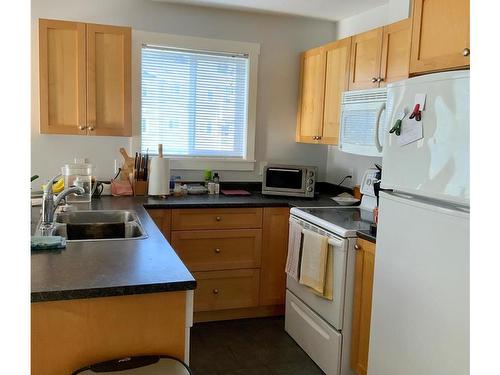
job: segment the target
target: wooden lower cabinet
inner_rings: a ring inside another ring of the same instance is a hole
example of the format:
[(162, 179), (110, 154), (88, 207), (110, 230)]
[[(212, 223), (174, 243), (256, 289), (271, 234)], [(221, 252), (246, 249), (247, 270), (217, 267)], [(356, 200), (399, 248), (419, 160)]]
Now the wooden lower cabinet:
[(284, 304), (286, 277), (284, 272), (287, 253), (289, 207), (252, 207), (250, 208), (201, 208), (171, 209), (147, 209), (150, 215), (197, 281), (197, 288), (194, 294), (194, 321), (206, 321), (280, 315), (284, 312)]
[(264, 208), (263, 231), (263, 245), (261, 265), (261, 272), (260, 305), (279, 305), (284, 304), (285, 300), (286, 277), (285, 270), (285, 266), (287, 254), (288, 240), (289, 216), (289, 208)]
[(166, 354), (183, 360), (185, 355), (186, 331), (186, 315), (187, 291), (152, 293), (135, 295), (43, 302), (31, 303), (31, 374), (36, 375), (67, 375), (87, 365), (115, 358), (121, 358), (131, 355)]
[(242, 269), (240, 270), (234, 270), (195, 272), (193, 274), (197, 282), (197, 286), (194, 296), (194, 312), (253, 307), (258, 306), (259, 298), (259, 275), (260, 271), (257, 269)]
[(358, 238), (356, 246), (355, 282), (354, 291), (353, 315), (352, 326), (351, 359), (351, 369), (359, 375), (366, 375), (367, 371), (369, 347), (370, 330), (372, 303), (375, 250), (375, 243)]
[(238, 230), (196, 231), (173, 231), (171, 244), (172, 246), (191, 272), (224, 269), (259, 268), (261, 263), (262, 229), (240, 229)]
[(171, 239), (171, 209), (148, 209), (147, 211), (159, 229), (167, 240), (170, 241)]

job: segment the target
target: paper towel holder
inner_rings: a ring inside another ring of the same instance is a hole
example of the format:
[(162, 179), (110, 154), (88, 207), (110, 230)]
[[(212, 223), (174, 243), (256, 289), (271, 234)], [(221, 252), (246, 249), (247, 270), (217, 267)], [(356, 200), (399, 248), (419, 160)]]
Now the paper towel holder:
[(167, 198), (170, 193), (170, 168), (169, 159), (163, 157), (163, 148), (162, 144), (158, 144), (158, 157), (151, 158), (150, 167), (148, 190), (148, 196), (156, 196), (164, 199)]

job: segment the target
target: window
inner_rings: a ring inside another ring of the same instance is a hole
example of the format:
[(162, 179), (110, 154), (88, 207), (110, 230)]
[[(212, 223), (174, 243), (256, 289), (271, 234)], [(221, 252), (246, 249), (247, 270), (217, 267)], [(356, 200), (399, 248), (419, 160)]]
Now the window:
[(164, 155), (187, 157), (202, 157), (247, 159), (247, 144), (249, 89), (249, 59), (247, 54), (223, 53), (161, 47), (144, 44), (141, 49), (141, 151), (154, 153), (159, 143), (163, 144)]

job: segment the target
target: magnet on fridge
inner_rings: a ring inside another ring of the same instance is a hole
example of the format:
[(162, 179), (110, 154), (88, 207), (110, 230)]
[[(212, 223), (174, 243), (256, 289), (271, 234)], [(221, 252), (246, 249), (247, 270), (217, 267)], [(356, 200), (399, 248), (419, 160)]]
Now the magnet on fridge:
[(421, 121), (421, 115), (420, 104), (416, 103), (411, 115), (410, 114), (409, 119), (414, 119), (417, 121)]

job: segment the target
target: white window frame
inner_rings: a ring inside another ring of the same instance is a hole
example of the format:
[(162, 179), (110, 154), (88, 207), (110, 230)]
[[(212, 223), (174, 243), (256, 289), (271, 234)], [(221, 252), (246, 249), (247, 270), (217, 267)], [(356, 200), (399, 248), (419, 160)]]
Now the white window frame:
[(243, 53), (248, 55), (249, 67), (247, 128), (245, 154), (243, 158), (226, 158), (196, 157), (189, 156), (183, 157), (176, 156), (170, 157), (172, 169), (191, 170), (203, 170), (207, 169), (220, 170), (251, 171), (255, 169), (255, 139), (257, 94), (258, 60), (261, 44), (185, 36), (161, 33), (156, 33), (137, 30), (132, 30), (132, 117), (134, 125), (131, 143), (131, 152), (140, 152), (141, 140), (141, 55), (142, 45), (153, 45), (184, 49), (212, 51), (217, 51), (227, 53)]

